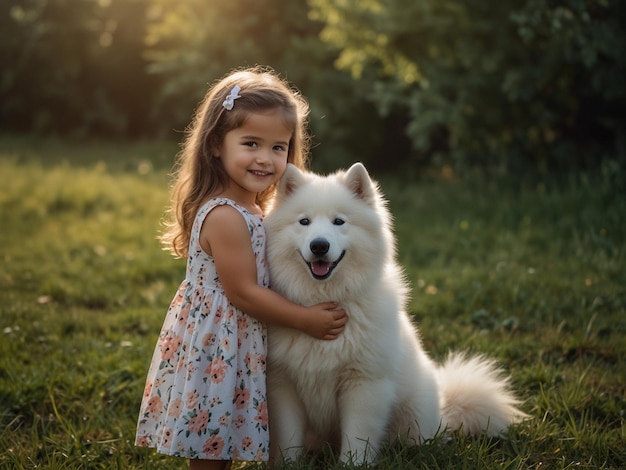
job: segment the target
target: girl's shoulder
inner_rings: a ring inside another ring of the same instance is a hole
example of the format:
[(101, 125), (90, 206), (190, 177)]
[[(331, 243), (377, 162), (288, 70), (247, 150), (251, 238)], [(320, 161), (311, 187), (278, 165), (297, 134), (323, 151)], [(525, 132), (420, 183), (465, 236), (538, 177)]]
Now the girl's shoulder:
[(216, 207), (227, 205), (235, 209), (242, 214), (242, 215), (247, 221), (250, 217), (255, 220), (262, 220), (262, 215), (255, 214), (250, 211), (235, 201), (231, 199), (223, 197), (216, 197), (208, 200), (202, 205), (198, 211), (196, 218), (200, 218), (203, 220), (208, 214), (212, 210)]

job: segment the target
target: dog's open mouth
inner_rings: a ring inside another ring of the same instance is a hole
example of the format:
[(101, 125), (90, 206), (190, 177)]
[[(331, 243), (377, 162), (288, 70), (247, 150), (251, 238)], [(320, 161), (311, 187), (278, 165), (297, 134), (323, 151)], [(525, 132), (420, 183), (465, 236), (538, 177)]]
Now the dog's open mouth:
[(323, 280), (329, 278), (333, 271), (341, 261), (345, 254), (345, 249), (336, 261), (331, 262), (323, 259), (320, 259), (312, 261), (308, 261), (303, 257), (308, 266), (313, 277), (317, 280)]

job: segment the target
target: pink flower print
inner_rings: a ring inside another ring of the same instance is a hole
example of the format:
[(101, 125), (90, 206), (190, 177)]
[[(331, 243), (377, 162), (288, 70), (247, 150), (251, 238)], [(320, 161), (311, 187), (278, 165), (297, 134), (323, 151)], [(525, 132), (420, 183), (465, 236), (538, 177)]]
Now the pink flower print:
[(234, 402), (237, 409), (245, 409), (248, 404), (250, 396), (250, 390), (242, 388), (237, 388), (235, 392)]
[(233, 420), (233, 425), (238, 429), (245, 425), (246, 423), (245, 417), (242, 415), (237, 415)]
[(248, 436), (247, 436), (243, 438), (241, 444), (243, 450), (247, 451), (251, 449), (253, 444), (253, 439)]
[[(179, 356), (176, 368), (177, 371), (184, 370), (185, 365), (184, 363), (185, 359), (186, 359), (184, 355), (179, 355)], [(185, 349), (187, 349), (186, 346)]]
[(258, 413), (254, 419), (257, 422), (263, 427), (265, 428), (268, 424), (268, 414), (267, 403), (265, 402), (260, 402), (257, 407), (256, 409), (257, 413)]
[(163, 404), (161, 399), (160, 397), (155, 395), (148, 400), (146, 411), (151, 414), (156, 414), (160, 413), (163, 408)]
[(231, 343), (228, 337), (224, 337), (221, 342), (221, 346), (224, 351), (229, 351), (231, 346)]
[(218, 420), (219, 425), (223, 427), (228, 425), (229, 420), (229, 416), (227, 414), (223, 414)]
[(170, 448), (171, 446), (172, 441), (173, 431), (170, 427), (164, 431), (161, 441), (161, 445), (166, 448)]
[(218, 357), (211, 362), (204, 372), (209, 375), (213, 383), (221, 383), (224, 379), (226, 375), (226, 371), (228, 367), (226, 363), (223, 361), (222, 357)]
[(238, 316), (237, 320), (239, 332), (244, 331), (248, 328), (249, 324), (249, 320), (247, 315), (243, 314)]
[(198, 391), (194, 390), (189, 392), (188, 392), (186, 396), (186, 401), (185, 405), (187, 409), (194, 409), (197, 405), (199, 400), (199, 396)]
[(213, 333), (208, 333), (203, 337), (202, 342), (202, 344), (204, 348), (209, 348), (214, 346), (216, 342), (216, 335)]
[(209, 417), (209, 412), (206, 410), (199, 410), (196, 415), (191, 417), (188, 423), (188, 427), (190, 432), (200, 434), (206, 429)]
[(179, 289), (173, 301), (172, 300), (172, 304), (179, 304), (183, 301), (184, 297), (183, 289)]
[(188, 304), (185, 308), (181, 309), (177, 317), (177, 321), (179, 325), (183, 325), (187, 323), (188, 318), (189, 314), (190, 304)]
[(261, 372), (265, 370), (265, 364), (266, 360), (265, 355), (259, 354), (253, 354), (247, 353), (244, 359), (245, 364), (251, 372), (256, 373)]
[(215, 395), (211, 401), (211, 406), (214, 407), (219, 405), (222, 404), (222, 401), (219, 396)]
[(221, 321), (224, 315), (224, 311), (223, 306), (218, 306), (215, 313), (214, 322), (215, 324), (219, 324)]
[(234, 308), (230, 307), (228, 310), (227, 319), (228, 320), (230, 321), (235, 315), (235, 313)]
[(147, 436), (144, 436), (137, 438), (136, 445), (140, 447), (149, 447), (151, 443), (149, 437)]
[(180, 416), (182, 409), (182, 400), (179, 398), (175, 398), (171, 403), (168, 409), (168, 416), (169, 416), (177, 418)]
[(161, 360), (168, 361), (173, 359), (179, 348), (182, 343), (182, 339), (177, 335), (170, 331), (166, 335), (162, 340), (160, 345), (161, 355)]
[(203, 448), (203, 452), (211, 456), (216, 457), (220, 457), (224, 446), (224, 442), (222, 438), (217, 435), (213, 435), (205, 442)]
[(153, 385), (152, 381), (147, 381), (145, 385), (144, 392), (144, 396), (146, 399), (149, 395), (150, 396), (153, 386)]

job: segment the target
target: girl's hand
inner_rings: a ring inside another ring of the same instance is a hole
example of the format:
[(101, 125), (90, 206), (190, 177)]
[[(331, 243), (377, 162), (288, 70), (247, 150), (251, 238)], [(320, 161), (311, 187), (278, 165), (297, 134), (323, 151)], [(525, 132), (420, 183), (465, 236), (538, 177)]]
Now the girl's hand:
[(345, 310), (341, 309), (337, 309), (338, 305), (334, 302), (327, 302), (315, 305), (306, 308), (307, 314), (302, 326), (302, 331), (311, 336), (318, 339), (329, 340), (334, 340), (342, 333), (348, 320)]

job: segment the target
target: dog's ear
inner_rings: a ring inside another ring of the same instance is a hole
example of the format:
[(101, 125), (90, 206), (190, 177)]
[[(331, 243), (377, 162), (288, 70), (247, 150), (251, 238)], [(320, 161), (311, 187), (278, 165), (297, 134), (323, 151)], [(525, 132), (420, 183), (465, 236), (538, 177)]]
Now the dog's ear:
[(364, 165), (359, 162), (357, 162), (348, 169), (344, 177), (344, 184), (360, 199), (364, 200), (367, 204), (374, 205), (376, 197), (376, 186), (370, 177)]
[(294, 164), (289, 163), (280, 181), (278, 191), (278, 195), (282, 198), (288, 196), (295, 191), (298, 187), (302, 185), (306, 180), (305, 174), (298, 168)]

